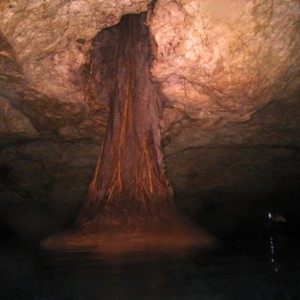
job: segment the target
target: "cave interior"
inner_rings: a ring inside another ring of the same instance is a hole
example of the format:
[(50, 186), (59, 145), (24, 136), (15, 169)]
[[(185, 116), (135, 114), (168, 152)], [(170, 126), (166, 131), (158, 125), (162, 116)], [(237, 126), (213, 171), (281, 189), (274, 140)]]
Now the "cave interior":
[[(174, 192), (175, 204), (179, 211), (201, 227), (221, 239), (237, 238), (246, 234), (260, 234), (266, 227), (271, 218), (275, 222), (284, 220), (291, 230), (298, 231), (300, 223), (300, 165), (299, 14), (299, 3), (292, 0), (287, 10), (286, 4), (273, 4), (270, 8), (266, 1), (251, 1), (231, 7), (220, 15), (220, 7), (210, 7), (209, 1), (203, 1), (203, 6), (198, 6), (196, 1), (159, 1), (149, 8), (147, 1), (135, 1), (130, 5), (124, 1), (122, 8), (106, 7), (95, 11), (96, 1), (91, 1), (89, 10), (85, 7), (86, 16), (77, 1), (61, 2), (60, 6), (38, 3), (25, 7), (17, 1), (1, 2), (0, 45), (0, 240), (26, 243), (37, 243), (47, 236), (70, 227), (75, 221), (81, 209), (94, 175), (100, 150), (107, 134), (111, 103), (116, 91), (116, 66), (115, 48), (123, 33), (117, 33), (122, 15), (145, 13), (144, 24), (150, 29), (147, 43), (151, 49), (150, 81), (158, 87), (160, 112), (158, 113), (161, 145), (164, 161), (160, 161)], [(129, 166), (140, 162), (138, 152), (130, 156)], [(147, 113), (140, 117), (140, 123), (147, 117)]]

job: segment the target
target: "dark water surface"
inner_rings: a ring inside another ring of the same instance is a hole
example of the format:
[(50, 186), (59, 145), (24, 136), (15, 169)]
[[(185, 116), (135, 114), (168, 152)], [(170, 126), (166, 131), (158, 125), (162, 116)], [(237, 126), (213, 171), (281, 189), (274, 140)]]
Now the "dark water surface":
[(0, 299), (110, 299), (173, 299), (232, 300), (236, 299), (249, 300), (287, 299), (300, 300), (300, 263), (299, 244), (293, 239), (286, 235), (267, 235), (258, 239), (248, 239), (214, 252), (166, 253), (134, 253), (115, 256), (106, 256), (94, 253), (70, 251), (65, 252), (33, 250), (34, 249), (21, 250), (14, 247), (3, 247), (0, 251)]

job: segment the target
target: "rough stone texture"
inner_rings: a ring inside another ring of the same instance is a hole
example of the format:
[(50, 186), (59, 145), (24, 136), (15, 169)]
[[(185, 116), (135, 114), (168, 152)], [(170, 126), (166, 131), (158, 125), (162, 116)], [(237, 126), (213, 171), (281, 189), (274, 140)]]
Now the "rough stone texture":
[[(148, 22), (152, 35), (151, 43), (154, 54), (152, 72), (154, 79), (159, 81), (165, 98), (163, 118), (161, 124), (168, 175), (177, 195), (183, 198), (179, 204), (186, 210), (195, 210), (209, 202), (220, 202), (232, 199), (243, 202), (244, 195), (258, 199), (276, 194), (285, 198), (299, 195), (300, 177), (300, 99), (299, 95), (300, 51), (300, 5), (298, 0), (275, 1), (251, 0), (215, 0), (158, 0)], [(96, 163), (97, 152), (105, 134), (108, 111), (108, 99), (100, 99), (88, 92), (90, 78), (98, 73), (93, 69), (92, 47), (93, 39), (100, 30), (118, 23), (123, 14), (145, 12), (150, 1), (140, 0), (69, 0), (42, 1), (0, 0), (0, 201), (52, 203), (56, 202), (79, 203), (83, 198)]]
[(299, 40), (299, 18), (300, 6), (299, 1), (242, 1), (238, 0), (214, 1), (205, 0), (201, 1), (187, 0), (174, 1), (170, 0), (159, 0), (149, 23), (156, 49), (156, 56), (152, 71), (153, 76), (162, 83), (162, 91), (175, 106), (185, 111), (190, 118), (197, 119), (223, 119), (231, 121), (244, 121), (250, 118), (252, 113), (273, 99), (286, 97), (299, 88), (300, 57)]
[(45, 237), (49, 233), (64, 228), (72, 223), (80, 208), (83, 200), (86, 196), (88, 185), (92, 178), (99, 150), (99, 145), (86, 143), (37, 141), (29, 143), (20, 143), (8, 146), (0, 152), (0, 238), (3, 227), (8, 229), (19, 238), (23, 239), (26, 244)]
[(49, 96), (71, 101), (83, 101), (84, 83), (80, 78), (83, 66), (88, 62), (88, 53), (91, 47), (91, 40), (102, 29), (117, 24), (123, 14), (138, 13), (146, 10), (149, 1), (141, 0), (114, 1), (78, 0), (67, 1), (61, 0), (47, 1), (41, 0), (26, 2), (19, 0), (1, 1), (1, 13), (0, 30), (13, 48), (17, 58), (21, 64), (27, 79), (33, 87)]
[(283, 211), (289, 207), (289, 203), (295, 203), (300, 195), (299, 187), (300, 169), (300, 107), (299, 94), (284, 101), (274, 101), (253, 115), (251, 120), (243, 122), (230, 122), (219, 128), (201, 128), (201, 120), (178, 119), (171, 129), (164, 133), (164, 148), (166, 155), (167, 172), (179, 199), (181, 197), (180, 206), (192, 215), (196, 211), (215, 203), (217, 205), (225, 201), (232, 201), (244, 203), (248, 201), (277, 201)]
[(84, 143), (59, 143), (42, 141), (27, 143), (10, 146), (1, 151), (0, 158), (0, 167), (1, 179), (0, 188), (1, 200), (6, 201), (26, 202), (30, 199), (37, 203), (40, 202), (73, 203), (76, 205), (80, 204), (84, 198), (87, 191), (87, 187), (93, 175), (95, 162), (97, 160), (99, 149), (99, 145)]
[(105, 108), (96, 112), (99, 116), (95, 115), (94, 111), (85, 103), (66, 102), (63, 96), (60, 98), (52, 98), (39, 92), (30, 85), (14, 52), (4, 36), (0, 34), (0, 64), (1, 68), (0, 75), (0, 116), (1, 120), (0, 131), (0, 135), (2, 143), (8, 140), (47, 138), (51, 138), (64, 140), (85, 139), (90, 139), (99, 142), (99, 138), (103, 137), (105, 130), (105, 125), (102, 120), (107, 118), (107, 111)]
[[(61, 0), (47, 1), (42, 0), (29, 2), (12, 0), (10, 1), (0, 1), (0, 58), (1, 70), (0, 85), (1, 89), (0, 95), (7, 104), (3, 104), (2, 109), (7, 111), (6, 107), (14, 106), (22, 114), (21, 118), (28, 119), (36, 130), (34, 137), (40, 132), (42, 136), (53, 137), (67, 140), (74, 139), (90, 139), (99, 143), (104, 134), (107, 117), (107, 104), (104, 98), (102, 105), (93, 103), (89, 104), (85, 96), (88, 77), (92, 40), (98, 32), (104, 28), (117, 24), (123, 14), (138, 13), (146, 10), (149, 1), (138, 0), (128, 1), (93, 1), (81, 0), (65, 1)], [(26, 137), (31, 137), (33, 133), (30, 129)]]

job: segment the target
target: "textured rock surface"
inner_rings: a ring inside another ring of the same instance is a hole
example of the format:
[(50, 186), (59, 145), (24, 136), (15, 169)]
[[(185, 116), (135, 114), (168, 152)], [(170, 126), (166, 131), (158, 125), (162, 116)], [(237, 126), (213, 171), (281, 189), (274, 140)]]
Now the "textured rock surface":
[(88, 53), (91, 47), (91, 40), (101, 29), (117, 24), (123, 14), (142, 12), (146, 10), (148, 1), (143, 0), (115, 1), (80, 0), (64, 1), (60, 0), (46, 1), (41, 0), (30, 2), (25, 2), (21, 0), (14, 0), (10, 1), (1, 1), (1, 16), (0, 27), (3, 34), (8, 40), (14, 51), (18, 60), (21, 64), (27, 79), (33, 87), (49, 96), (71, 101), (79, 101), (83, 99), (84, 83), (80, 78), (83, 66), (88, 62)]
[[(300, 52), (300, 5), (298, 0), (276, 1), (250, 0), (202, 1), (190, 0), (158, 0), (152, 14), (148, 20), (152, 36), (151, 44), (154, 52), (152, 71), (154, 79), (160, 82), (162, 91), (166, 98), (161, 126), (168, 174), (178, 196), (184, 195), (179, 205), (190, 212), (207, 206), (209, 202), (219, 202), (232, 200), (243, 201), (245, 195), (257, 199), (274, 195), (285, 198), (299, 196), (300, 160), (300, 98), (299, 94)], [(99, 147), (105, 134), (108, 111), (108, 99), (102, 99), (90, 91), (98, 88), (90, 84), (91, 77), (99, 83), (98, 73), (93, 69), (92, 49), (94, 36), (100, 31), (119, 22), (121, 16), (128, 13), (139, 13), (146, 10), (150, 1), (140, 0), (129, 0), (99, 1), (95, 0), (43, 1), (0, 0), (0, 197), (3, 202), (21, 202), (64, 203), (78, 205), (84, 196), (95, 166)]]
[(289, 95), (299, 87), (299, 75), (300, 67), (298, 62), (300, 58), (299, 45), (299, 16), (300, 6), (299, 1), (242, 1), (238, 0), (214, 1), (205, 0), (201, 1), (189, 0), (174, 1), (170, 0), (162, 0), (158, 2), (150, 21), (150, 26), (153, 37), (153, 42), (156, 46), (156, 57), (152, 72), (155, 78), (162, 83), (162, 91), (175, 105), (184, 109), (188, 116), (194, 119), (221, 118), (232, 121), (249, 119), (252, 113), (272, 99), (285, 97)]
[(45, 202), (49, 201), (54, 202), (73, 202), (76, 204), (80, 203), (85, 196), (87, 186), (93, 175), (95, 160), (98, 158), (99, 146), (93, 144), (81, 143), (59, 143), (42, 141), (38, 142), (27, 143), (6, 147), (1, 153), (1, 172), (2, 176), (1, 189), (3, 198), (17, 201), (24, 201), (24, 199), (32, 199), (37, 202)]

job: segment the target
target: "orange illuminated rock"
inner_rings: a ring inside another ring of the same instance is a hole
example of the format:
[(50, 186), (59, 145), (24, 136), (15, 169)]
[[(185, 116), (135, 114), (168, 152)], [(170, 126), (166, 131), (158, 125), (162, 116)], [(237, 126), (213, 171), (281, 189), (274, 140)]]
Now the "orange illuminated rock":
[(214, 241), (207, 234), (196, 229), (193, 225), (183, 218), (177, 210), (173, 201), (173, 193), (165, 174), (163, 158), (160, 146), (160, 130), (158, 125), (161, 114), (161, 97), (157, 84), (151, 81), (150, 73), (151, 53), (149, 46), (148, 31), (144, 24), (145, 15), (129, 15), (123, 18), (119, 26), (100, 33), (95, 42), (97, 53), (93, 61), (94, 75), (104, 81), (107, 73), (101, 69), (102, 56), (109, 51), (112, 58), (110, 62), (111, 74), (106, 85), (102, 83), (100, 88), (95, 84), (94, 94), (107, 95), (107, 89), (112, 88), (110, 95), (110, 116), (106, 136), (97, 165), (95, 174), (75, 227), (71, 232), (50, 238), (42, 244), (46, 247), (63, 248), (67, 247), (84, 248), (96, 248), (103, 251), (111, 249), (118, 251), (124, 251), (135, 248), (142, 249), (149, 249), (200, 246), (207, 246)]

